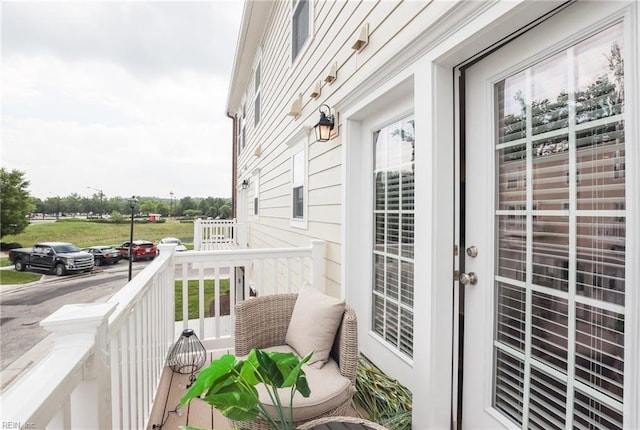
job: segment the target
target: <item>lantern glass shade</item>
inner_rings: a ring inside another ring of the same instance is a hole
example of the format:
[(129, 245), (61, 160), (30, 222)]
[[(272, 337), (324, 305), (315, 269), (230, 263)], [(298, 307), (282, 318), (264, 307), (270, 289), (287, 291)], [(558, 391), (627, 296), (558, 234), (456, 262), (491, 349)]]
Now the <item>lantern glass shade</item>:
[[(331, 132), (334, 126), (334, 116), (330, 113), (330, 109), (327, 105), (323, 105), (320, 110), (320, 118), (318, 122), (314, 127), (317, 141), (324, 142), (329, 141), (331, 136)], [(325, 106), (329, 112), (328, 116), (322, 109)]]
[(167, 358), (167, 364), (174, 372), (182, 374), (193, 374), (203, 367), (206, 361), (206, 350), (192, 329), (185, 329), (171, 349)]

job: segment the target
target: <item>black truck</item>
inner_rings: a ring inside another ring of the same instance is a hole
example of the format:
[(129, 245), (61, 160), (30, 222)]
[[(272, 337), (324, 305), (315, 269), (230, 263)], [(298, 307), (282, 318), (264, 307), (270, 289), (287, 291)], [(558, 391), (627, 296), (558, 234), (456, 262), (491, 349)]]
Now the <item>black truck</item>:
[(9, 259), (14, 265), (16, 271), (25, 271), (27, 268), (45, 270), (53, 272), (59, 276), (74, 272), (91, 271), (94, 265), (94, 258), (92, 254), (81, 250), (73, 244), (61, 242), (44, 242), (35, 244), (33, 248), (24, 248), (14, 249), (9, 251)]

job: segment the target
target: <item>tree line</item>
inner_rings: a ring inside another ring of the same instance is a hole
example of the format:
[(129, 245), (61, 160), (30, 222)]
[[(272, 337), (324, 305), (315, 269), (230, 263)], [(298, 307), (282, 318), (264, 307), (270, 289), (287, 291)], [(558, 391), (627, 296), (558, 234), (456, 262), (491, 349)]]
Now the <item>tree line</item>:
[[(177, 199), (153, 197), (145, 197), (135, 196), (138, 200), (134, 210), (136, 214), (159, 214), (164, 217), (207, 217), (225, 219), (231, 217), (231, 202), (229, 198), (210, 197), (202, 198), (196, 198), (188, 196)], [(43, 200), (39, 198), (32, 198), (33, 204), (35, 208), (33, 212), (40, 214), (62, 214), (66, 215), (81, 214), (96, 216), (118, 214), (131, 214), (128, 197), (108, 197), (96, 193), (90, 197), (81, 196), (76, 193), (66, 196), (52, 196)]]
[[(8, 170), (3, 167), (0, 171), (0, 237), (22, 233), (29, 223), (29, 219), (35, 216), (55, 215), (62, 216), (67, 215), (72, 216), (78, 214), (100, 217), (107, 215), (117, 218), (121, 218), (131, 213), (128, 197), (107, 197), (101, 192), (96, 193), (89, 197), (81, 196), (76, 193), (66, 196), (53, 195), (44, 199), (31, 196), (28, 190), (30, 183), (26, 178), (24, 172), (17, 170)], [(186, 217), (193, 218), (200, 217), (228, 219), (232, 216), (231, 199), (216, 197), (197, 198), (188, 196), (177, 199), (172, 198), (142, 197), (137, 196), (138, 201), (134, 208), (134, 214), (159, 214), (164, 217)]]

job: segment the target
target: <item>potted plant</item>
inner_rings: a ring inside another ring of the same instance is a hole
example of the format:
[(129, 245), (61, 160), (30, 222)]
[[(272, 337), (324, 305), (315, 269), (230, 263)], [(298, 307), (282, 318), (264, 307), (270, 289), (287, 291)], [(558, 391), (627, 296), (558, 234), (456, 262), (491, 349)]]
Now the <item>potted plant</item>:
[[(214, 361), (206, 368), (202, 370), (190, 388), (180, 401), (179, 407), (183, 407), (194, 398), (199, 398), (219, 410), (222, 415), (234, 421), (252, 421), (256, 419), (262, 420), (274, 430), (293, 430), (293, 398), (296, 391), (306, 398), (311, 394), (302, 365), (309, 361), (313, 352), (301, 359), (292, 353), (267, 352), (254, 348), (245, 360), (239, 360), (233, 355), (227, 354)], [(278, 413), (277, 419), (272, 418), (260, 400), (256, 386), (260, 383), (264, 384), (273, 405)], [(291, 391), (288, 415), (277, 390), (282, 388), (289, 388)]]

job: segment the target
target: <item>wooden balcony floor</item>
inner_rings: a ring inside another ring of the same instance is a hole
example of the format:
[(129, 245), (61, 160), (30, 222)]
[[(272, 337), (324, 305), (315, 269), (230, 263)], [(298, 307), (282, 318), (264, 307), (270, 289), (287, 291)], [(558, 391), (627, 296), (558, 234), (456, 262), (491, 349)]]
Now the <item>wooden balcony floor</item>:
[[(205, 429), (233, 429), (229, 420), (212, 407), (198, 399), (194, 399), (179, 413), (175, 412), (176, 406), (186, 391), (189, 383), (189, 375), (182, 375), (172, 372), (169, 368), (165, 368), (165, 373), (159, 389), (156, 403), (148, 429), (174, 430), (185, 425), (199, 427)], [(223, 355), (226, 351), (208, 351), (209, 362)], [(347, 415), (355, 417), (362, 417), (366, 414), (356, 412), (356, 410), (351, 410)]]
[[(228, 419), (223, 416), (214, 408), (198, 399), (193, 399), (182, 411), (175, 412), (178, 403), (187, 390), (190, 382), (190, 375), (183, 375), (172, 372), (169, 368), (165, 368), (165, 374), (163, 378), (169, 380), (161, 383), (156, 402), (161, 403), (162, 417), (157, 413), (152, 413), (152, 417), (150, 429), (176, 430), (181, 426), (187, 425), (207, 429), (231, 429), (233, 428)], [(222, 355), (227, 351), (208, 351), (208, 363)], [(152, 424), (159, 424), (162, 423), (161, 427), (152, 427)]]

